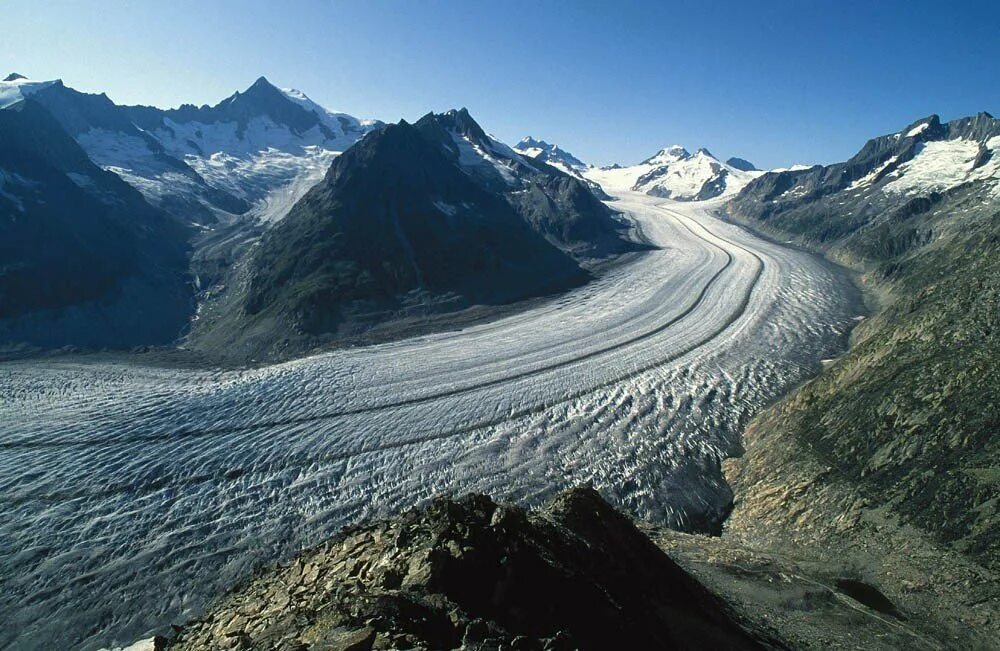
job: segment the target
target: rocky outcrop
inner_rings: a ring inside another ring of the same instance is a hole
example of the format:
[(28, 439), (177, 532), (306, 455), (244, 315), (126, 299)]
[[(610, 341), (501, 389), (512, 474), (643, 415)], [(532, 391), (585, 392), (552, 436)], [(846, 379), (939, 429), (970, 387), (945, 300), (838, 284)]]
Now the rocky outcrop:
[(739, 626), (719, 600), (657, 548), (631, 521), (614, 510), (592, 489), (580, 488), (563, 493), (535, 513), (496, 503), (481, 495), (435, 500), (426, 509), (410, 511), (396, 519), (346, 531), (329, 542), (302, 554), (288, 565), (262, 574), (218, 603), (207, 615), (187, 625), (170, 645), (172, 649), (490, 649), (746, 649), (775, 644)]

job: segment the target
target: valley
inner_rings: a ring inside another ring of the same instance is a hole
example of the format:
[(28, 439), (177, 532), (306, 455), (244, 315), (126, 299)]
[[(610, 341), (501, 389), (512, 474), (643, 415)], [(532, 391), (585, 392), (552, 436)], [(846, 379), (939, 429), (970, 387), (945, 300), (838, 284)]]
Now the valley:
[(71, 355), (6, 362), (0, 375), (0, 477), (0, 535), (3, 539), (0, 608), (12, 616), (0, 644), (42, 649), (65, 639), (85, 649), (127, 643), (190, 617), (257, 565), (284, 559), (351, 523), (391, 514), (443, 492), (483, 492), (529, 505), (540, 503), (565, 488), (589, 481), (614, 505), (639, 518), (688, 531), (718, 532), (733, 499), (721, 470), (722, 459), (739, 454), (741, 430), (760, 409), (819, 370), (820, 360), (839, 354), (864, 308), (846, 272), (814, 256), (763, 240), (711, 216), (722, 202), (677, 202), (609, 187), (617, 199), (609, 203), (656, 248), (605, 271), (588, 283), (503, 318), (453, 331), (334, 351), (265, 367), (241, 369), (177, 368), (125, 354)]

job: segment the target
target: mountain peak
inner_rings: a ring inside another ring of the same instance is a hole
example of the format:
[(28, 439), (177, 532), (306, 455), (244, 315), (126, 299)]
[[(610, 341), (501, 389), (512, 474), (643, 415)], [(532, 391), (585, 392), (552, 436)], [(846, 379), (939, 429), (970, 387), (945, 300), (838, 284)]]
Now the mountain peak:
[(700, 154), (711, 158), (715, 158), (715, 156), (706, 148), (702, 147), (702, 148), (697, 149), (696, 154)]
[(748, 160), (737, 157), (731, 157), (725, 161), (726, 165), (738, 170), (750, 172), (755, 171), (759, 171), (755, 165)]
[(644, 164), (663, 164), (672, 162), (676, 162), (690, 158), (691, 154), (683, 147), (675, 144), (664, 148), (651, 157), (641, 162)]
[(549, 143), (543, 140), (537, 140), (530, 136), (526, 136), (512, 148), (522, 154), (549, 164), (554, 164), (558, 167), (563, 166), (577, 171), (587, 169), (587, 165), (570, 153), (564, 150), (557, 145)]
[(430, 117), (446, 128), (452, 129), (460, 133), (465, 136), (477, 141), (485, 141), (488, 136), (482, 128), (471, 115), (467, 108), (463, 107), (459, 109), (451, 109), (441, 114), (430, 114), (424, 117)]
[(542, 140), (537, 140), (530, 136), (525, 136), (515, 145), (514, 149), (522, 149), (535, 148), (544, 149), (550, 145)]
[(265, 76), (261, 76), (257, 78), (250, 88), (259, 88), (263, 87), (272, 88), (276, 88)]
[(12, 82), (20, 80), (27, 80), (27, 77), (15, 72), (11, 72), (7, 77), (2, 80), (5, 82)]

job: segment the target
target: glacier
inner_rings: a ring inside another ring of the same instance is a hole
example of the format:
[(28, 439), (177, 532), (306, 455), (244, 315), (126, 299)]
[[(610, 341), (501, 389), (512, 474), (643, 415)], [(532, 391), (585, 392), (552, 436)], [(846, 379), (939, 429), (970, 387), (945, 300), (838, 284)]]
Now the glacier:
[(568, 486), (590, 482), (616, 505), (648, 521), (691, 530), (714, 531), (726, 514), (732, 497), (719, 464), (740, 451), (739, 434), (754, 414), (840, 352), (864, 307), (845, 272), (814, 256), (755, 237), (717, 217), (722, 201), (678, 202), (621, 189), (612, 203), (656, 249), (613, 267), (588, 284), (489, 323), (372, 346), (347, 348), (267, 367), (234, 369), (190, 367), (126, 354), (64, 355), (0, 363), (0, 563), (0, 607), (8, 624), (0, 629), (0, 647), (93, 649), (131, 643), (191, 617), (256, 566), (282, 560), (353, 522), (389, 515), (439, 493), (478, 491), (532, 505)]

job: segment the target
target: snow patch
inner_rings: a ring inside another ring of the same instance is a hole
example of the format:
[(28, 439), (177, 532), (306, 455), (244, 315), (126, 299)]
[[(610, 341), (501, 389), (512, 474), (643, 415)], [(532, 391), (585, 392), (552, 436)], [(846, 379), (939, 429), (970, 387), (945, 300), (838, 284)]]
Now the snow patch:
[(868, 174), (852, 183), (848, 188), (848, 190), (852, 190), (861, 188), (870, 184), (881, 174), (898, 160), (898, 156), (895, 155), (873, 170)]
[(14, 190), (20, 189), (22, 192), (26, 190), (31, 191), (38, 185), (18, 174), (10, 172), (0, 169), (0, 197), (3, 197), (12, 203), (18, 211), (23, 213), (25, 210), (22, 198), (13, 193)]
[(787, 172), (802, 171), (810, 169), (814, 166), (813, 165), (801, 164), (794, 164), (789, 167), (781, 168), (776, 168), (769, 171), (773, 173)]
[(10, 81), (0, 81), (0, 109), (4, 109), (47, 87), (60, 83), (59, 80), (45, 81), (35, 81), (24, 78), (20, 78)]
[(942, 140), (918, 144), (918, 152), (913, 159), (900, 166), (898, 170), (890, 175), (898, 177), (883, 187), (885, 192), (908, 194), (921, 194), (930, 192), (947, 190), (960, 184), (968, 179), (979, 150), (979, 144), (970, 140)]
[(915, 127), (906, 133), (905, 137), (910, 138), (915, 137), (919, 135), (925, 131), (930, 127), (930, 123), (923, 123)]

